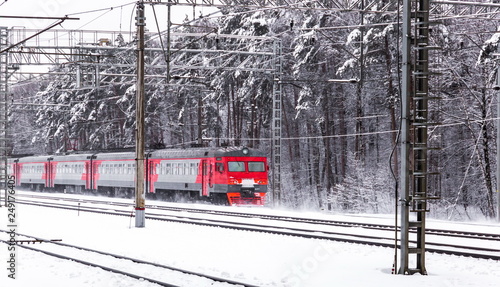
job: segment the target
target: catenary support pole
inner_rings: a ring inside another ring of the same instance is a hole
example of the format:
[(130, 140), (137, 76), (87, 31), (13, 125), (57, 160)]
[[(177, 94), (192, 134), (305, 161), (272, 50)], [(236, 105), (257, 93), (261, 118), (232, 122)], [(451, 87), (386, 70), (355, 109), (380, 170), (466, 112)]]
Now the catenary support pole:
[(401, 195), (399, 200), (401, 205), (400, 212), (401, 227), (400, 244), (400, 255), (399, 274), (405, 274), (408, 269), (408, 258), (409, 254), (408, 247), (409, 234), (408, 229), (410, 202), (409, 180), (410, 134), (409, 135), (410, 125), (410, 108), (411, 86), (411, 67), (410, 63), (411, 27), (410, 15), (411, 7), (411, 0), (403, 0), (402, 52), (402, 64), (401, 117), (401, 151), (400, 155), (401, 161), (400, 185), (401, 189)]
[(145, 24), (144, 1), (141, 0), (137, 5), (136, 23), (137, 29), (137, 72), (136, 95), (136, 178), (135, 195), (136, 227), (145, 227), (145, 190), (144, 186), (145, 168), (144, 156), (145, 152), (144, 113), (144, 101), (145, 97), (144, 84), (144, 46)]

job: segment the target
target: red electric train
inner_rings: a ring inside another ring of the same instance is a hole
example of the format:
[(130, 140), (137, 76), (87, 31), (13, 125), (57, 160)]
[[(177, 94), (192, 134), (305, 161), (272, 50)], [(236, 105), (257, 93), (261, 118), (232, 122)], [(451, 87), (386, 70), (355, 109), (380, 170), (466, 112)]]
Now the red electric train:
[[(264, 205), (268, 186), (268, 168), (266, 156), (258, 150), (246, 148), (230, 147), (226, 148), (166, 149), (148, 152), (145, 157), (146, 170), (145, 181), (146, 197), (172, 201), (182, 201), (187, 199), (208, 200), (218, 204), (241, 205)], [(122, 197), (132, 197), (135, 189), (135, 153), (129, 152), (113, 153), (79, 154), (46, 156), (33, 156), (14, 158), (9, 159), (9, 174), (14, 175), (16, 180), (16, 186), (27, 187), (38, 191), (51, 190), (62, 191), (70, 193), (80, 193), (89, 192)]]

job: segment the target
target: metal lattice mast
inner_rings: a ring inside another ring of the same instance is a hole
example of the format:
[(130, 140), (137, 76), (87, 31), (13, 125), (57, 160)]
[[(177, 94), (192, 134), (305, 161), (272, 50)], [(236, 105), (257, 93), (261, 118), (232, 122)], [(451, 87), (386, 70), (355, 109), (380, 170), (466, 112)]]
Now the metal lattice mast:
[[(8, 121), (8, 111), (7, 107), (8, 89), (8, 61), (7, 52), (0, 53), (0, 184), (0, 188), (4, 188), (7, 189), (7, 159), (8, 135), (7, 127)], [(7, 27), (0, 27), (0, 51), (6, 48), (8, 44), (8, 32)], [(5, 194), (5, 207), (7, 204), (7, 194)]]
[(281, 200), (281, 149), (282, 119), (282, 85), (281, 81), (282, 71), (282, 49), (281, 40), (276, 39), (274, 45), (274, 66), (275, 70), (273, 86), (273, 101), (272, 134), (272, 141), (273, 181), (272, 185), (274, 205), (279, 205)]
[[(401, 253), (399, 274), (412, 274), (416, 273), (427, 274), (425, 263), (425, 224), (426, 214), (429, 210), (428, 200), (438, 198), (430, 195), (429, 188), (429, 179), (439, 173), (429, 171), (429, 157), (428, 128), (430, 124), (429, 103), (432, 99), (429, 94), (429, 77), (434, 74), (429, 69), (429, 51), (437, 48), (429, 44), (429, 28), (431, 24), (429, 20), (430, 0), (405, 0), (403, 5), (403, 60), (402, 107), (401, 170), (401, 206)], [(409, 265), (409, 255), (416, 255), (416, 266), (412, 268)], [(413, 240), (409, 239), (410, 229), (414, 229), (417, 237)], [(415, 213), (414, 219), (410, 220), (410, 212)], [(415, 242), (410, 246), (411, 241)]]

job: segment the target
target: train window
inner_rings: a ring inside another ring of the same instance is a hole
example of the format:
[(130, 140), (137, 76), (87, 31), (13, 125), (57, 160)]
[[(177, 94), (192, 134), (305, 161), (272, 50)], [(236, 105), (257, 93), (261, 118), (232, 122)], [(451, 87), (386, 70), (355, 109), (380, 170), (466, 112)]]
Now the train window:
[(189, 175), (190, 171), (189, 173), (189, 164), (187, 163), (182, 164), (184, 165), (184, 173), (182, 174), (186, 175)]
[(264, 162), (248, 162), (248, 168), (250, 172), (263, 172), (265, 171), (265, 167)]
[(228, 162), (228, 171), (233, 172), (244, 172), (245, 170), (245, 163), (243, 162)]
[(190, 163), (190, 175), (196, 175), (197, 173), (196, 163)]
[(221, 172), (221, 174), (224, 170), (224, 167), (223, 163), (221, 163), (217, 162), (216, 165), (216, 171)]
[(172, 172), (171, 163), (166, 163), (166, 167), (165, 174), (172, 174)]
[(176, 163), (172, 163), (172, 173), (173, 175), (177, 175), (178, 173), (178, 164)]
[(182, 163), (178, 163), (178, 175), (183, 175), (184, 173), (184, 165)]

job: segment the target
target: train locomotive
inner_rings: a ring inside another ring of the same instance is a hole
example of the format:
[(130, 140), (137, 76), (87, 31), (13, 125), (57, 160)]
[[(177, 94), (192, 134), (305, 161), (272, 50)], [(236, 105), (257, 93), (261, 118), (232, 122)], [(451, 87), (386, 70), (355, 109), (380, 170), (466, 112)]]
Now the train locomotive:
[[(268, 186), (268, 168), (266, 156), (260, 151), (244, 147), (229, 147), (225, 148), (165, 149), (152, 151), (145, 154), (145, 191), (147, 198), (151, 198), (170, 201), (197, 200), (208, 200), (218, 204), (241, 205), (264, 205)], [(15, 176), (15, 185), (25, 187), (40, 191), (62, 191), (70, 193), (80, 193), (89, 192), (121, 197), (132, 197), (135, 189), (135, 153), (131, 152), (79, 154), (46, 156), (33, 156), (14, 158), (9, 159), (8, 173)]]

